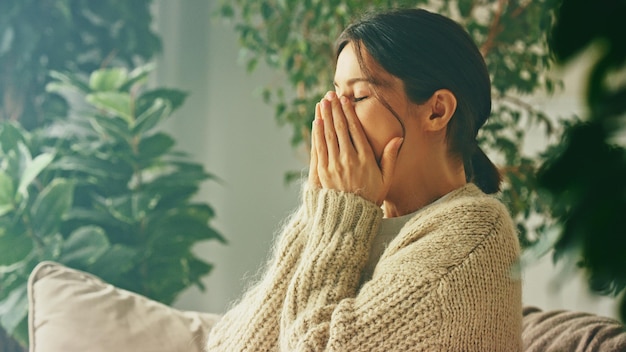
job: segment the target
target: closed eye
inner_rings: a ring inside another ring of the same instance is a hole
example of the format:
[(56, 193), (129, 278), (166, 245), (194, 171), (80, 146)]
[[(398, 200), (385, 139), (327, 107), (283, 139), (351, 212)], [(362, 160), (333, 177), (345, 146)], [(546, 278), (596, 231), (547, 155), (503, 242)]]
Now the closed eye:
[(359, 102), (368, 98), (368, 96), (365, 96), (361, 97), (355, 97), (353, 98), (353, 102), (355, 103)]

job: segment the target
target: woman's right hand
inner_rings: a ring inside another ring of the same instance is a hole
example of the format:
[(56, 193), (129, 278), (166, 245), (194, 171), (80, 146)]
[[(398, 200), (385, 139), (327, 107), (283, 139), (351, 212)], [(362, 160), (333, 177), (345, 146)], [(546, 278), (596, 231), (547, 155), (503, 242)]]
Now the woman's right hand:
[(402, 143), (403, 139), (399, 137), (393, 138), (385, 147), (379, 164), (370, 145), (352, 104), (346, 97), (337, 97), (335, 92), (329, 92), (321, 102), (316, 105), (316, 112), (312, 130), (311, 167), (308, 181), (314, 186), (356, 194), (381, 206), (390, 187), (399, 149)]

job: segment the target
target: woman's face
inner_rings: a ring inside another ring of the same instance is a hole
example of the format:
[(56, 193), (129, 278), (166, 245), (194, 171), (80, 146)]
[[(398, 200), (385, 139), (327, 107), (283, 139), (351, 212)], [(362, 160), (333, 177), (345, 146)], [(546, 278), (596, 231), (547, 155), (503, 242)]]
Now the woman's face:
[[(362, 125), (365, 133), (377, 159), (380, 160), (384, 148), (389, 141), (396, 137), (403, 137), (402, 123), (394, 115), (379, 99), (374, 89), (373, 82), (370, 82), (362, 71), (353, 44), (349, 43), (343, 48), (338, 57), (334, 80), (335, 90), (338, 96), (345, 96), (353, 102), (356, 114)], [(402, 81), (386, 72), (381, 67), (376, 73), (380, 83), (376, 88), (377, 92), (398, 115), (402, 119), (408, 114), (411, 104), (405, 93)], [(365, 63), (371, 64), (367, 60), (373, 61), (368, 55), (364, 54)], [(368, 67), (374, 68), (378, 65)]]

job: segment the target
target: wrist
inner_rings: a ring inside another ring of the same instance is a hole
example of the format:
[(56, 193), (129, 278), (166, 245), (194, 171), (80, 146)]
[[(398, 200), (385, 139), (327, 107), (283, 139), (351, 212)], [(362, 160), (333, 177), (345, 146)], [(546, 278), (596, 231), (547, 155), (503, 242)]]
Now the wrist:
[(304, 193), (304, 201), (307, 214), (314, 227), (323, 229), (323, 232), (339, 233), (359, 231), (360, 232), (364, 231), (370, 234), (373, 227), (376, 231), (383, 216), (382, 209), (375, 203), (357, 194), (330, 189), (307, 187)]

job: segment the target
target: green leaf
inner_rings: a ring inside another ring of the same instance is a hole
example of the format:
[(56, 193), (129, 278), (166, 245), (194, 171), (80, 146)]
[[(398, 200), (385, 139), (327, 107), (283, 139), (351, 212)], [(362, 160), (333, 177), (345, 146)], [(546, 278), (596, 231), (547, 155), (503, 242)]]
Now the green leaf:
[(24, 259), (33, 249), (33, 241), (24, 233), (19, 233), (7, 232), (0, 235), (0, 266), (14, 264)]
[(103, 116), (98, 114), (91, 118), (92, 125), (100, 134), (114, 137), (121, 140), (128, 140), (131, 136), (129, 126), (126, 120), (116, 116)]
[(24, 130), (18, 125), (9, 122), (5, 122), (0, 125), (0, 146), (5, 153), (6, 153), (17, 148), (18, 143), (26, 143), (27, 135), (28, 132)]
[(52, 70), (54, 71), (49, 72), (49, 76), (55, 80), (47, 85), (45, 89), (49, 92), (54, 92), (63, 91), (64, 88), (76, 89), (84, 93), (89, 93), (91, 90), (89, 86), (81, 79), (75, 74), (71, 72), (61, 72)]
[(130, 225), (134, 225), (143, 222), (146, 216), (154, 210), (158, 204), (161, 196), (158, 192), (143, 192), (128, 193), (121, 196), (106, 199), (103, 203), (110, 215), (117, 219)]
[(14, 330), (12, 334), (12, 338), (14, 338), (17, 342), (23, 346), (28, 346), (29, 341), (28, 330), (28, 316), (25, 316)]
[(148, 224), (148, 231), (153, 234), (153, 239), (159, 242), (156, 246), (163, 244), (167, 246), (173, 243), (179, 243), (184, 245), (194, 241), (216, 239), (225, 244), (226, 240), (209, 225), (209, 221), (214, 215), (213, 209), (206, 205), (180, 205), (174, 210), (170, 211), (167, 215), (152, 219)]
[(153, 238), (157, 243), (152, 244), (158, 248), (180, 245), (183, 248), (187, 248), (194, 242), (198, 241), (211, 240), (215, 239), (223, 243), (227, 243), (225, 239), (205, 222), (200, 222), (192, 219), (181, 217), (173, 217), (165, 221), (161, 222), (159, 227), (155, 228), (153, 234)]
[(165, 154), (174, 146), (175, 142), (173, 138), (168, 135), (164, 133), (158, 133), (141, 140), (138, 148), (139, 152), (139, 156), (140, 162), (143, 162), (157, 158)]
[(50, 166), (51, 168), (57, 170), (62, 170), (74, 172), (80, 171), (98, 178), (107, 179), (126, 180), (131, 176), (133, 171), (131, 165), (120, 163), (114, 163), (110, 160), (103, 160), (94, 156), (90, 157), (86, 156), (67, 156), (61, 158)]
[(152, 105), (138, 116), (132, 131), (133, 135), (139, 135), (144, 133), (155, 127), (161, 121), (169, 116), (171, 112), (171, 105), (162, 99), (159, 98), (154, 100)]
[(86, 96), (86, 101), (88, 102), (97, 108), (121, 117), (126, 120), (129, 125), (133, 124), (134, 121), (131, 109), (131, 99), (129, 94), (120, 92), (98, 92)]
[(301, 171), (287, 171), (284, 175), (284, 180), (283, 178), (284, 185), (288, 186), (293, 184), (295, 182), (303, 179), (304, 175), (305, 174)]
[(58, 232), (53, 235), (44, 237), (43, 240), (43, 251), (40, 253), (38, 253), (38, 257), (39, 261), (47, 261), (45, 260), (54, 261), (58, 261), (58, 259), (61, 254), (61, 250), (64, 242), (64, 237)]
[(149, 183), (143, 190), (156, 193), (160, 196), (158, 204), (155, 209), (165, 210), (175, 208), (186, 202), (195, 194), (196, 194), (199, 188), (197, 185), (185, 186), (187, 185), (157, 184)]
[(149, 74), (154, 70), (156, 65), (154, 63), (150, 63), (138, 67), (134, 69), (128, 74), (128, 78), (126, 82), (118, 89), (121, 91), (129, 91), (131, 87), (135, 84), (142, 83), (146, 81)]
[(253, 58), (247, 61), (246, 68), (247, 73), (251, 73), (254, 72), (254, 71), (258, 65), (258, 59), (254, 58)]
[(27, 191), (27, 188), (35, 179), (52, 161), (54, 157), (51, 153), (43, 153), (34, 158), (30, 163), (28, 163), (21, 177), (17, 192), (25, 196)]
[(15, 190), (12, 178), (2, 171), (0, 171), (0, 216), (4, 215), (14, 209)]
[(127, 81), (128, 73), (125, 68), (109, 68), (95, 71), (91, 74), (89, 81), (89, 86), (93, 91), (98, 92), (105, 92), (116, 91)]
[(64, 243), (62, 249), (62, 254), (59, 261), (69, 266), (82, 267), (88, 267), (97, 261), (108, 249), (110, 245), (106, 235), (101, 228), (94, 226), (85, 226), (73, 231)]
[(42, 190), (33, 204), (32, 211), (32, 224), (35, 230), (42, 237), (54, 234), (57, 230), (63, 219), (63, 217), (70, 208), (72, 203), (74, 186), (72, 182), (64, 179), (54, 179), (51, 183)]
[(158, 188), (161, 187), (166, 188), (170, 187), (189, 186), (195, 186), (197, 187), (199, 183), (211, 177), (212, 176), (202, 171), (194, 172), (179, 170), (179, 171), (157, 177), (150, 183), (150, 187)]
[(16, 328), (28, 314), (28, 306), (27, 285), (26, 283), (13, 290), (6, 299), (0, 302), (0, 322), (5, 331), (10, 335), (13, 333)]
[(121, 273), (129, 272), (133, 268), (138, 251), (130, 247), (119, 244), (113, 244), (100, 256), (90, 268), (90, 271), (104, 280), (111, 281), (119, 277)]
[(464, 0), (460, 0), (459, 2), (458, 0), (458, 8), (460, 12), (462, 17), (467, 17), (471, 15), (471, 11), (473, 7), (473, 1)]
[(188, 259), (189, 276), (193, 284), (195, 284), (203, 293), (206, 289), (206, 288), (200, 279), (204, 276), (209, 274), (213, 270), (213, 265), (203, 260), (193, 257)]
[(174, 111), (180, 107), (184, 102), (188, 94), (180, 90), (174, 89), (159, 88), (145, 92), (137, 100), (137, 113), (141, 114), (152, 106), (155, 100), (162, 99), (169, 102), (172, 111)]
[(226, 18), (230, 18), (234, 17), (234, 10), (231, 4), (224, 3), (220, 6), (219, 10), (219, 14), (223, 17)]

